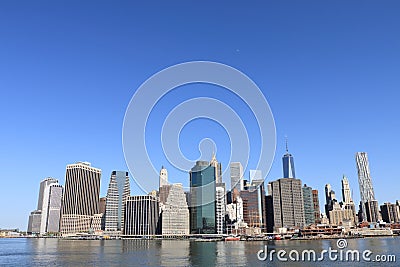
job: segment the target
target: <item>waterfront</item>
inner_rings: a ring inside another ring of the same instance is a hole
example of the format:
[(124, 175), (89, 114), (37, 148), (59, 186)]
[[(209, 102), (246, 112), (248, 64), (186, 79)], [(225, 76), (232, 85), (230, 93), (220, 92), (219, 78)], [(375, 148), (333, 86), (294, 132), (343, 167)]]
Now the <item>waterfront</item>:
[[(248, 242), (244, 241), (224, 242), (199, 242), (187, 240), (143, 240), (139, 239), (131, 240), (67, 240), (51, 238), (46, 239), (42, 238), (16, 238), (12, 239), (0, 239), (0, 265), (17, 266), (142, 266), (267, 266), (339, 266), (339, 264), (345, 264), (349, 266), (364, 266), (366, 262), (354, 262), (350, 263), (332, 262), (327, 257), (325, 261), (312, 263), (308, 262), (280, 262), (275, 258), (273, 262), (265, 261), (258, 261), (257, 252), (267, 244), (269, 250), (273, 249), (278, 250), (283, 249), (287, 251), (294, 249), (300, 251), (307, 249), (312, 249), (318, 252), (331, 247), (336, 250), (336, 240), (323, 240), (301, 241), (286, 240), (278, 241), (256, 241)], [(396, 237), (382, 238), (347, 239), (348, 249), (371, 250), (374, 254), (395, 255), (396, 259), (400, 259), (400, 238)], [(399, 266), (395, 262), (389, 263), (375, 263), (369, 262), (368, 266)]]

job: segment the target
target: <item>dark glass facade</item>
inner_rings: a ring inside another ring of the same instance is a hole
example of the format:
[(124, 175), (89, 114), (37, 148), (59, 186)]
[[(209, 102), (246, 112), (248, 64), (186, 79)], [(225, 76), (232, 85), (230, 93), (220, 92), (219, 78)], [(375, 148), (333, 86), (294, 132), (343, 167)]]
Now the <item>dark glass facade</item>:
[(190, 232), (193, 234), (216, 234), (216, 185), (215, 168), (205, 161), (198, 161), (194, 167), (190, 171), (191, 204), (190, 219)]
[(265, 195), (264, 180), (254, 180), (250, 186), (246, 186), (245, 189), (240, 192), (240, 196), (243, 201), (243, 213), (244, 221), (251, 227), (255, 227), (266, 228), (266, 200)]
[(296, 178), (295, 171), (294, 160), (292, 155), (288, 153), (286, 153), (283, 157), (282, 159), (283, 163), (283, 178)]

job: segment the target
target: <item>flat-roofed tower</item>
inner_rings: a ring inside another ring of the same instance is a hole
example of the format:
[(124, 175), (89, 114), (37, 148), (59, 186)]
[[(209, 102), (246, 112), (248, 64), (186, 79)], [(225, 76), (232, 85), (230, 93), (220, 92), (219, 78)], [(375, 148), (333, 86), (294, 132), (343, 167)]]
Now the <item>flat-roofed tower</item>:
[(97, 168), (91, 167), (91, 164), (87, 162), (78, 162), (78, 163), (67, 165), (66, 170), (65, 189), (63, 197), (62, 215), (61, 216), (60, 232), (64, 235), (79, 233), (85, 233), (89, 232), (94, 215), (99, 213), (99, 194), (100, 188), (101, 170)]

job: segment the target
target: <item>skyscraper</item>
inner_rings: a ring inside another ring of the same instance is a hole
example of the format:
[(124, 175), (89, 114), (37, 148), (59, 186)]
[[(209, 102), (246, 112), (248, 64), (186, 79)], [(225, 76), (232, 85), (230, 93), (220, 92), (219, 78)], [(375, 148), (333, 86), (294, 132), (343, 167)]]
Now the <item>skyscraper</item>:
[(225, 224), (226, 204), (225, 192), (225, 188), (224, 184), (217, 184), (216, 189), (216, 230), (217, 234), (223, 234), (224, 232)]
[(211, 165), (206, 161), (197, 161), (195, 166), (190, 170), (190, 192), (191, 200), (190, 229), (192, 234), (214, 234), (217, 232), (216, 225), (216, 175), (215, 167)]
[(128, 196), (130, 196), (130, 185), (128, 172), (122, 171), (112, 171), (106, 199), (105, 227), (105, 232), (119, 232), (123, 230), (124, 216), (124, 204)]
[(30, 234), (38, 234), (40, 233), (41, 219), (41, 210), (35, 210), (31, 212), (29, 216), (27, 233)]
[(300, 179), (292, 178), (282, 178), (275, 181), (270, 182), (272, 190), (272, 196), (274, 215), (274, 228), (287, 227), (303, 227), (305, 224), (304, 203), (303, 196), (302, 183)]
[(265, 188), (263, 179), (254, 179), (251, 183), (246, 185), (244, 189), (240, 192), (240, 196), (243, 202), (243, 217), (244, 221), (247, 225), (251, 227), (255, 227), (266, 228), (266, 207)]
[(329, 212), (333, 210), (335, 202), (336, 204), (337, 202), (337, 201), (335, 193), (332, 189), (330, 184), (326, 184), (325, 187), (325, 197), (326, 201), (325, 208), (325, 213), (329, 219)]
[(67, 235), (79, 233), (85, 233), (89, 232), (94, 215), (99, 213), (99, 195), (101, 174), (101, 170), (97, 168), (91, 167), (91, 164), (87, 162), (77, 162), (79, 163), (67, 165), (66, 169), (65, 190), (63, 197), (63, 202), (61, 220), (60, 230), (63, 235)]
[[(59, 232), (61, 212), (62, 202), (63, 191), (63, 187), (57, 183), (55, 184), (51, 184), (49, 187), (48, 195), (47, 214), (46, 224), (44, 230), (45, 233), (57, 233)], [(43, 211), (41, 212), (44, 212), (44, 208)]]
[(44, 198), (44, 192), (47, 186), (54, 183), (58, 183), (58, 181), (59, 180), (49, 177), (41, 181), (40, 185), (39, 194), (37, 209), (38, 210), (42, 210), (43, 206)]
[(364, 205), (365, 207), (366, 219), (368, 222), (372, 222), (374, 223), (379, 221), (381, 217), (379, 211), (379, 205), (377, 200), (368, 200)]
[(315, 223), (317, 224), (321, 223), (321, 216), (320, 212), (319, 197), (318, 190), (314, 189), (312, 190), (313, 200), (314, 213)]
[(239, 192), (243, 190), (244, 189), (243, 172), (243, 168), (241, 163), (239, 162), (232, 162), (230, 165), (230, 170), (231, 186), (231, 190), (233, 193), (233, 189), (236, 188)]
[(300, 179), (296, 179), (294, 165), (293, 156), (288, 151), (288, 146), (286, 140), (286, 152), (282, 158), (283, 164), (283, 173), (284, 177), (275, 181), (270, 182), (268, 186), (268, 194), (272, 196), (272, 203), (274, 215), (274, 228), (287, 227), (303, 227), (305, 224), (304, 201), (302, 183)]
[(222, 167), (221, 163), (218, 162), (216, 158), (216, 156), (213, 152), (212, 160), (211, 158), (210, 165), (212, 166), (216, 169), (215, 170), (216, 183), (222, 183)]
[(295, 171), (294, 161), (293, 157), (290, 153), (289, 154), (287, 140), (286, 143), (286, 152), (283, 157), (282, 159), (283, 165), (283, 178), (296, 178)]
[(315, 223), (314, 205), (313, 200), (313, 195), (312, 188), (308, 186), (305, 184), (302, 189), (303, 191), (304, 209), (305, 217), (305, 221), (306, 225), (310, 225)]
[(349, 184), (349, 182), (346, 176), (343, 175), (342, 184), (342, 191), (343, 203), (352, 203), (353, 201), (351, 196), (351, 192)]
[(400, 221), (400, 213), (399, 206), (395, 204), (388, 203), (384, 203), (384, 204), (380, 206), (382, 216), (382, 220), (386, 222), (387, 223), (396, 223)]
[[(356, 152), (356, 161), (358, 173), (358, 177), (361, 201), (363, 205), (362, 207), (363, 213), (362, 211), (363, 220), (367, 220), (367, 213), (366, 211), (367, 207), (365, 206), (368, 201), (374, 201), (375, 199), (370, 172), (368, 157), (366, 152)], [(369, 212), (376, 212), (375, 206), (372, 210), (369, 206)], [(378, 217), (378, 214), (374, 214), (375, 215), (369, 217), (373, 218)]]
[[(168, 194), (166, 197), (165, 203), (161, 204), (162, 209), (161, 213), (162, 221), (162, 225), (161, 227), (162, 231), (162, 235), (189, 235), (189, 211), (184, 190), (182, 184), (178, 184), (166, 185), (169, 187)], [(166, 187), (165, 185), (162, 187)]]
[(356, 213), (355, 204), (353, 201), (350, 187), (349, 182), (346, 176), (343, 175), (342, 184), (342, 190), (343, 204), (342, 206), (344, 210), (348, 213), (348, 216), (344, 216), (347, 218), (347, 217), (351, 217), (354, 224), (358, 222)]
[(61, 200), (63, 192), (62, 186), (58, 184), (58, 180), (53, 178), (47, 178), (41, 181), (40, 185), (37, 210), (36, 210), (31, 213), (28, 225), (28, 232), (37, 233), (43, 235), (49, 232), (55, 233), (59, 231)]
[(159, 204), (157, 198), (150, 196), (129, 196), (125, 202), (124, 227), (124, 236), (143, 236), (154, 235), (159, 234)]
[(165, 185), (168, 185), (168, 172), (167, 170), (163, 165), (160, 171), (159, 178), (159, 187), (161, 187)]

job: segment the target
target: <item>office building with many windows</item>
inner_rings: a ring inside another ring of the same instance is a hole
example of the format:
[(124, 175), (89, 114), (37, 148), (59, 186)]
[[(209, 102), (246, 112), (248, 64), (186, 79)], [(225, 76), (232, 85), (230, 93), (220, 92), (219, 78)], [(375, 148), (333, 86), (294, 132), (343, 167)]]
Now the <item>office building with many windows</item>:
[(190, 196), (191, 200), (190, 225), (190, 232), (193, 234), (217, 234), (216, 223), (216, 174), (215, 167), (211, 165), (206, 161), (197, 161), (195, 166), (190, 170)]
[(90, 163), (86, 162), (77, 162), (79, 163), (67, 165), (66, 171), (65, 190), (63, 197), (63, 201), (60, 230), (63, 235), (74, 235), (78, 233), (88, 233), (91, 229), (92, 222), (94, 215), (99, 213), (99, 197), (101, 173), (100, 169), (92, 167)]
[(143, 236), (147, 236), (159, 234), (160, 225), (159, 224), (159, 203), (156, 197), (149, 195), (147, 196), (129, 196), (125, 203), (124, 226), (123, 235), (126, 237), (133, 236), (131, 237)]
[(123, 230), (124, 216), (124, 205), (127, 198), (130, 194), (130, 185), (128, 172), (124, 171), (112, 171), (106, 199), (105, 224), (105, 232), (120, 232)]

